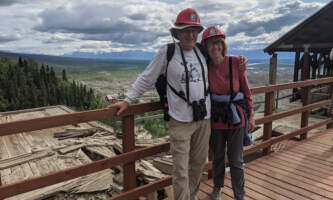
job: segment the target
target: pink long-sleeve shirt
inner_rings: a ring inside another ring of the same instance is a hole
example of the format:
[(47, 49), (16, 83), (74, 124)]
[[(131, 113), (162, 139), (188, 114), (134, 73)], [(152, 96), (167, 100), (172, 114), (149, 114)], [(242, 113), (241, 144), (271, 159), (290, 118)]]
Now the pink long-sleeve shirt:
[[(230, 95), (231, 91), (230, 92), (229, 69), (229, 56), (226, 56), (221, 64), (217, 65), (210, 64), (209, 69), (209, 76), (210, 92), (221, 95)], [(243, 92), (244, 94), (245, 101), (249, 109), (250, 114), (253, 113), (253, 105), (251, 93), (249, 88), (246, 70), (241, 70), (239, 66), (240, 64), (240, 56), (232, 56), (233, 80), (233, 89), (234, 93)], [(211, 118), (211, 127), (214, 129), (229, 129), (240, 128), (245, 126), (245, 121), (244, 117), (243, 110), (240, 106), (236, 105), (242, 119), (242, 123), (238, 126), (228, 125), (228, 123), (223, 123), (220, 118), (218, 122), (215, 122)], [(214, 108), (212, 106), (212, 111)]]

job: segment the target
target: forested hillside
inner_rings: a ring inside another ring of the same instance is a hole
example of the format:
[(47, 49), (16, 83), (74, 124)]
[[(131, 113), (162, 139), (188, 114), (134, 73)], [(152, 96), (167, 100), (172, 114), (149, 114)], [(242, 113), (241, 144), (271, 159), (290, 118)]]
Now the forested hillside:
[(53, 68), (47, 65), (38, 66), (37, 62), (31, 59), (27, 60), (21, 59), (21, 56), (15, 63), (4, 56), (0, 60), (0, 111), (7, 111), (45, 106), (63, 104), (79, 110), (93, 109), (99, 107), (101, 98), (96, 95), (93, 90), (88, 88), (84, 85), (78, 83), (74, 81), (70, 82), (67, 80), (66, 71), (62, 70), (62, 76), (57, 76)]

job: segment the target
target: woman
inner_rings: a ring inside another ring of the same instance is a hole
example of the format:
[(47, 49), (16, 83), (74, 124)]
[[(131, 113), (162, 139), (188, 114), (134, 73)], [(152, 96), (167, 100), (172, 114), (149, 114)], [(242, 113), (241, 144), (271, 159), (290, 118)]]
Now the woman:
[(212, 200), (220, 200), (221, 189), (224, 185), (225, 171), (225, 150), (227, 146), (227, 152), (231, 174), (232, 187), (235, 199), (240, 200), (244, 199), (245, 192), (244, 189), (243, 150), (244, 135), (249, 131), (251, 132), (254, 128), (253, 107), (252, 99), (245, 70), (241, 70), (239, 66), (241, 61), (240, 57), (230, 56), (226, 56), (227, 50), (227, 46), (225, 42), (225, 36), (216, 26), (210, 26), (204, 31), (201, 43), (206, 49), (208, 54), (209, 80), (212, 102), (212, 111), (211, 126), (212, 130), (210, 142), (210, 146), (213, 152), (213, 174), (214, 188), (210, 196)]

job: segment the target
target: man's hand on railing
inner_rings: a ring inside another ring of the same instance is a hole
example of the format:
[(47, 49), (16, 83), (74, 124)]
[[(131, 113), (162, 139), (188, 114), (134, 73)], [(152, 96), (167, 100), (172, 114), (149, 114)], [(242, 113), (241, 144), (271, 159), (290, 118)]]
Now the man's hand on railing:
[(242, 70), (246, 70), (248, 65), (248, 59), (245, 57), (241, 55), (240, 58), (241, 59), (240, 68)]
[(114, 107), (118, 108), (117, 116), (120, 116), (121, 115), (123, 111), (127, 109), (129, 105), (129, 103), (125, 101), (123, 101), (113, 104), (109, 105), (108, 108), (114, 108)]

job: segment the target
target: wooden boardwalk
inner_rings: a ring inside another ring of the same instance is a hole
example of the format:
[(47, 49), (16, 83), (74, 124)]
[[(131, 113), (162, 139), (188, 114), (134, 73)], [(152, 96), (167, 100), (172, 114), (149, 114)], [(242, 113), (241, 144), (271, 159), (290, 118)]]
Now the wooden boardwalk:
[[(246, 199), (251, 200), (285, 200), (289, 199), (300, 200), (322, 200), (333, 199), (333, 129), (328, 129), (304, 141), (294, 141), (290, 140), (279, 147), (279, 150), (268, 155), (255, 160), (245, 165), (245, 173)], [(200, 190), (198, 195), (199, 199), (209, 200), (208, 194), (212, 191), (213, 181), (212, 180), (201, 183)], [(222, 192), (222, 200), (233, 200), (233, 193), (231, 187), (230, 174), (226, 174), (225, 186)]]

